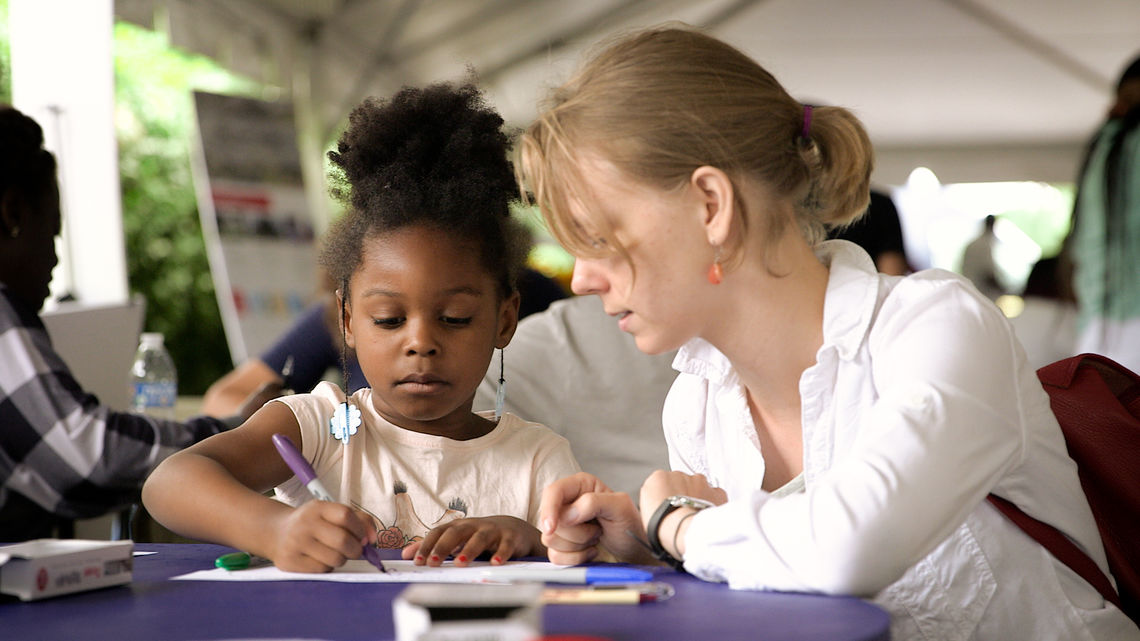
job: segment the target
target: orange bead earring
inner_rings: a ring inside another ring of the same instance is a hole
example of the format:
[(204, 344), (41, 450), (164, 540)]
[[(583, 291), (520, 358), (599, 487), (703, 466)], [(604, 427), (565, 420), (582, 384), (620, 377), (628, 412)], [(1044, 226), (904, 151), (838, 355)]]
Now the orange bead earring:
[(715, 249), (715, 253), (713, 262), (708, 269), (707, 276), (708, 281), (713, 285), (719, 285), (723, 279), (723, 269), (720, 263), (720, 248), (718, 245)]

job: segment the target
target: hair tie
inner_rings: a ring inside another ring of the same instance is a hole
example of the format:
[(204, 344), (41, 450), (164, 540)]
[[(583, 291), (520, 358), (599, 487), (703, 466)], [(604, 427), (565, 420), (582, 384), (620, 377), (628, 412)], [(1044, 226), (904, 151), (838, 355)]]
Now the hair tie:
[(812, 117), (813, 106), (809, 104), (805, 104), (803, 107), (803, 125), (801, 134), (801, 138), (805, 140), (805, 141), (810, 140), (810, 132)]

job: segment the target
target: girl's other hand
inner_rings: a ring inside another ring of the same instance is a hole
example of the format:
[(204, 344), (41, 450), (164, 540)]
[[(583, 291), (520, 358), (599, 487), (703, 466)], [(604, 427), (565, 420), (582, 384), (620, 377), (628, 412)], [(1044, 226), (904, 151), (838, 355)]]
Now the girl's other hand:
[(402, 551), (402, 559), (413, 559), (416, 565), (440, 566), (448, 556), (453, 556), (455, 565), (461, 567), (466, 566), (478, 556), (488, 551), (492, 552), (491, 564), (499, 565), (512, 558), (522, 556), (539, 556), (545, 554), (538, 530), (521, 519), (508, 516), (457, 519), (435, 528), (428, 533), (423, 540), (408, 545)]
[(364, 513), (339, 503), (317, 500), (312, 500), (295, 509), (284, 513), (281, 522), (273, 525), (270, 530), (273, 534), (272, 550), (268, 555), (282, 571), (315, 573), (328, 572), (344, 564), (346, 560), (360, 558), (364, 544), (374, 544), (376, 539), (375, 528), (370, 525), (370, 518)]
[(644, 546), (645, 532), (637, 509), (629, 495), (612, 491), (598, 478), (587, 473), (579, 473), (551, 483), (544, 491), (539, 513), (542, 532), (542, 543), (547, 546), (549, 559), (556, 564), (573, 565), (595, 560), (603, 546), (618, 561), (653, 564), (657, 562)]

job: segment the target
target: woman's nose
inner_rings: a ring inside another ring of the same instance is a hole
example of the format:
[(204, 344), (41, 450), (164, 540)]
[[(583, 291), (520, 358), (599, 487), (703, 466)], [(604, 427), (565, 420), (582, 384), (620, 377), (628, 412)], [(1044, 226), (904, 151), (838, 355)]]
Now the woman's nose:
[(578, 258), (575, 262), (573, 269), (571, 281), (571, 289), (576, 295), (600, 294), (609, 289), (608, 280), (597, 262), (588, 259)]

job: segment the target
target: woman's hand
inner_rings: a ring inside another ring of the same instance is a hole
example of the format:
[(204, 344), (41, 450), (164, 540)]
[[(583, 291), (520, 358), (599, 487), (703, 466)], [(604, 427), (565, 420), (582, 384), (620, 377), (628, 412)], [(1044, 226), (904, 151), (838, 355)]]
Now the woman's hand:
[(376, 536), (374, 527), (370, 525), (371, 519), (366, 514), (342, 504), (326, 501), (312, 500), (295, 509), (283, 513), (280, 522), (272, 524), (268, 530), (274, 534), (268, 557), (283, 571), (316, 573), (329, 571), (344, 564), (346, 560), (361, 558), (363, 545), (375, 543)]
[(644, 524), (647, 524), (653, 513), (665, 499), (671, 496), (680, 495), (703, 499), (718, 505), (727, 502), (727, 496), (724, 490), (711, 486), (703, 475), (690, 475), (682, 472), (661, 470), (656, 470), (645, 480), (640, 493), (640, 506)]
[(598, 556), (600, 546), (612, 554), (616, 560), (649, 564), (656, 562), (644, 544), (644, 531), (638, 511), (629, 495), (612, 491), (598, 478), (586, 473), (581, 473), (552, 482), (544, 491), (539, 512), (543, 543), (547, 546), (548, 556), (553, 563), (573, 565), (590, 561)]
[[(643, 528), (647, 530), (649, 521), (654, 513), (664, 500), (671, 496), (682, 495), (706, 500), (716, 505), (724, 504), (728, 499), (724, 490), (711, 486), (703, 475), (692, 475), (674, 471), (656, 470), (647, 479), (641, 488), (640, 501)], [(679, 560), (684, 557), (684, 534), (689, 520), (681, 518), (692, 512), (692, 508), (680, 508), (667, 515), (658, 525), (658, 539), (670, 554)]]
[(493, 551), (491, 561), (492, 565), (499, 565), (511, 558), (522, 556), (540, 556), (545, 553), (538, 530), (521, 519), (508, 516), (458, 519), (437, 527), (430, 531), (422, 541), (415, 542), (403, 548), (402, 559), (413, 559), (416, 565), (440, 566), (448, 556), (453, 556), (455, 566), (465, 566), (484, 552)]

